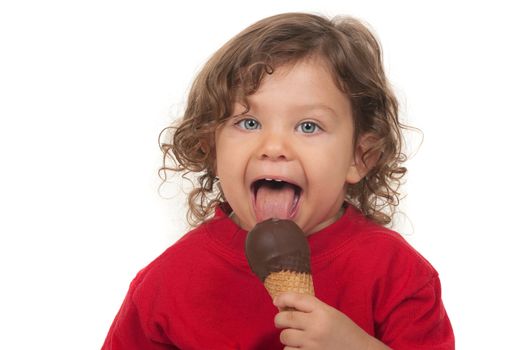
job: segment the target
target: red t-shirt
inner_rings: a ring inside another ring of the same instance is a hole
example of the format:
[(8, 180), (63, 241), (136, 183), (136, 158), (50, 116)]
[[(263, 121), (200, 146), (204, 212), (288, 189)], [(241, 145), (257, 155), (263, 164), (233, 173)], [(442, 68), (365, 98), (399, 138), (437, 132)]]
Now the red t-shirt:
[[(245, 258), (244, 245), (247, 232), (238, 227), (221, 209), (217, 209), (214, 218), (188, 233), (140, 272), (132, 282), (128, 293), (111, 327), (102, 350), (205, 349), (284, 349), (278, 338), (281, 330), (274, 327), (274, 318), (277, 311), (263, 285), (251, 271)], [(393, 349), (454, 349), (454, 337), (452, 328), (441, 299), (440, 281), (434, 268), (398, 234), (367, 219), (350, 205), (338, 221), (320, 231), (308, 236), (311, 252), (312, 273), (316, 297), (344, 313), (363, 329)]]

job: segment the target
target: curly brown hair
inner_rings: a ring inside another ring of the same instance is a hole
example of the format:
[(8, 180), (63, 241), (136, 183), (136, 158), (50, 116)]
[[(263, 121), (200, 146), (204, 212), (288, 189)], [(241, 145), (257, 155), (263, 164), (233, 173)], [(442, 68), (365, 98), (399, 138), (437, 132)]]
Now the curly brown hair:
[[(366, 132), (374, 135), (376, 141), (361, 159), (364, 163), (370, 154), (378, 155), (378, 160), (359, 183), (348, 185), (346, 201), (359, 209), (364, 215), (383, 225), (389, 225), (399, 201), (401, 180), (407, 169), (401, 165), (407, 159), (402, 150), (402, 129), (407, 128), (398, 119), (398, 102), (384, 73), (381, 48), (371, 31), (361, 22), (351, 17), (340, 16), (330, 19), (318, 15), (302, 13), (286, 13), (265, 18), (250, 26), (229, 41), (212, 56), (197, 76), (189, 93), (187, 105), (182, 119), (162, 130), (159, 136), (159, 144), (163, 154), (163, 165), (158, 171), (164, 183), (167, 179), (167, 171), (184, 172), (183, 177), (188, 179), (188, 174), (197, 174), (195, 186), (188, 196), (189, 209), (187, 219), (191, 225), (196, 226), (212, 215), (214, 208), (225, 201), (218, 180), (215, 176), (215, 130), (232, 115), (235, 101), (243, 101), (248, 112), (247, 96), (256, 92), (264, 76), (272, 73), (278, 67), (310, 57), (317, 56), (324, 60), (330, 68), (337, 85), (350, 99), (353, 112), (355, 129), (354, 142)], [(165, 131), (169, 132), (163, 142), (162, 137)], [(166, 165), (169, 159), (173, 165)]]

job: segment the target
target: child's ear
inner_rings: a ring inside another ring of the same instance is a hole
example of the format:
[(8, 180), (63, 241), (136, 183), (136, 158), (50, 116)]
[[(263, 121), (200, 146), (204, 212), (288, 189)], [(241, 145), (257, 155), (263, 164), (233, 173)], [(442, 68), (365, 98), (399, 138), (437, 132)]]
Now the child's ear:
[[(378, 137), (371, 133), (366, 133), (359, 136), (354, 154), (354, 158), (348, 170), (348, 173), (346, 179), (348, 183), (353, 184), (357, 183), (368, 174), (368, 173), (377, 163), (381, 155), (381, 150), (373, 150), (374, 145), (378, 142)], [(366, 154), (364, 161), (362, 157)], [(371, 152), (367, 151), (371, 149)]]

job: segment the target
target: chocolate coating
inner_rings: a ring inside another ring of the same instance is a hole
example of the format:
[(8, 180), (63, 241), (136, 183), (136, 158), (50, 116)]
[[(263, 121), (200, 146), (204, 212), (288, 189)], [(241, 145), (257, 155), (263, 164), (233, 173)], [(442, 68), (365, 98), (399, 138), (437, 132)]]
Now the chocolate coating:
[(269, 219), (259, 223), (248, 233), (245, 244), (245, 253), (251, 269), (259, 278), (263, 282), (270, 273), (284, 270), (305, 273), (311, 273), (310, 262), (310, 249), (306, 238), (302, 230), (291, 220)]

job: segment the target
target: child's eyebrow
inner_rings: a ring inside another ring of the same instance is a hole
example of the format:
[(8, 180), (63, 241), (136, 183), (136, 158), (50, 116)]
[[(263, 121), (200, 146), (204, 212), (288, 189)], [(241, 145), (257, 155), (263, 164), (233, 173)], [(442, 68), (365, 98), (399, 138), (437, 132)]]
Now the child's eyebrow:
[(329, 106), (322, 103), (314, 103), (310, 104), (305, 104), (297, 106), (296, 108), (300, 110), (305, 111), (320, 110), (329, 111), (332, 115), (336, 116), (338, 115), (334, 109)]
[[(306, 104), (302, 104), (294, 105), (292, 107), (293, 110), (297, 110), (301, 112), (307, 112), (315, 110), (320, 110), (328, 112), (333, 116), (337, 116), (338, 114), (333, 108), (323, 103), (310, 103)], [(244, 105), (240, 102), (235, 102), (235, 108), (239, 108), (241, 111), (238, 113), (239, 115), (244, 114), (243, 112), (249, 113), (251, 109), (255, 108), (258, 109), (257, 104), (255, 104), (246, 112)]]

